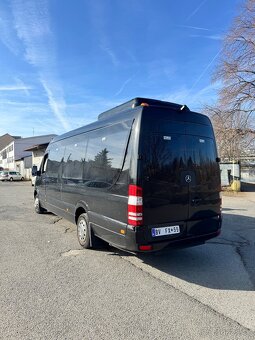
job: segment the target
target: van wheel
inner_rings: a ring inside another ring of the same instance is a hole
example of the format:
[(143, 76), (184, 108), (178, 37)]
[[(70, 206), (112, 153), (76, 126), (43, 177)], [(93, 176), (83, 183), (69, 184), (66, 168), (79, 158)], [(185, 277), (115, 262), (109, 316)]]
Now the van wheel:
[(35, 211), (37, 214), (41, 214), (45, 211), (41, 206), (38, 196), (36, 194), (34, 201), (34, 205)]
[(86, 213), (82, 213), (79, 217), (77, 223), (77, 234), (78, 240), (81, 246), (86, 249), (91, 248), (90, 239), (90, 231), (88, 217)]
[(12, 182), (13, 180), (12, 176), (9, 180), (10, 181)]

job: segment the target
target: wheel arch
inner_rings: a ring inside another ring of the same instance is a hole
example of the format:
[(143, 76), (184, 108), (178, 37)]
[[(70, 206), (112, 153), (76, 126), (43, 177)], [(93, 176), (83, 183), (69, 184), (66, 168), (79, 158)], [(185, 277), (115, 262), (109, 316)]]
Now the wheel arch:
[(81, 202), (78, 202), (75, 208), (75, 212), (74, 216), (75, 220), (75, 223), (77, 223), (79, 216), (83, 213), (88, 213), (89, 209), (88, 210), (88, 205), (83, 201), (79, 201)]

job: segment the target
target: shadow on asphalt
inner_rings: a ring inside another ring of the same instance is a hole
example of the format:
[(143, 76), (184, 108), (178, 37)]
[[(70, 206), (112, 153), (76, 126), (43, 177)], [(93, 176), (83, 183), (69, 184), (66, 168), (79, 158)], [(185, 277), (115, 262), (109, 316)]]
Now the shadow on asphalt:
[(134, 255), (115, 250), (115, 253), (125, 257), (136, 256), (144, 263), (164, 273), (194, 284), (212, 289), (223, 290), (230, 290), (253, 291), (255, 286), (255, 275), (254, 262), (255, 248), (254, 244), (255, 236), (255, 218), (238, 215), (225, 214), (223, 223), (222, 234), (218, 237), (207, 241), (206, 244), (194, 247), (174, 249), (168, 248), (159, 252), (153, 253)]

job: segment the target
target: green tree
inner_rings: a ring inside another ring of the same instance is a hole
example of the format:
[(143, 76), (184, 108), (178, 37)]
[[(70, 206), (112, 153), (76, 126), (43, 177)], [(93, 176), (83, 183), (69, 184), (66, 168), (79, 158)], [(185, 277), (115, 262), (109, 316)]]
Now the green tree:
[(99, 153), (95, 156), (94, 163), (95, 165), (101, 168), (107, 168), (111, 167), (111, 159), (107, 157), (109, 152), (105, 147), (102, 151), (98, 152)]

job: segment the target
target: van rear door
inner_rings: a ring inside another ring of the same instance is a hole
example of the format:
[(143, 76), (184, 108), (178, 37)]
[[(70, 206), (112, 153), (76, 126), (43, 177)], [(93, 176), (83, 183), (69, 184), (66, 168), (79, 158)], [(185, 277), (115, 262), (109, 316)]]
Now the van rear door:
[(155, 224), (162, 224), (177, 221), (183, 221), (189, 218), (189, 186), (185, 179), (187, 175), (186, 154), (186, 136), (183, 134), (169, 133), (145, 133), (142, 138), (142, 146), (143, 152), (142, 169), (143, 178), (142, 182), (144, 202), (144, 224), (152, 225)]
[[(206, 218), (220, 214), (220, 196), (219, 198), (220, 184), (219, 167), (216, 161), (217, 153), (212, 128), (208, 125), (196, 124), (185, 122), (168, 122), (161, 121), (160, 124), (164, 131), (160, 132), (158, 128), (156, 133), (148, 131), (141, 133), (140, 143), (142, 159), (141, 162), (141, 185), (143, 189), (143, 193), (144, 225), (157, 225), (178, 222), (178, 225), (183, 225), (184, 221), (201, 219)], [(172, 127), (167, 131), (167, 125)], [(195, 134), (200, 132), (200, 136)]]
[(199, 220), (205, 218), (209, 218), (218, 214), (220, 214), (220, 202), (219, 191), (221, 190), (220, 183), (219, 166), (216, 161), (217, 154), (214, 140), (211, 138), (200, 136), (186, 135), (186, 142), (187, 169), (190, 174), (189, 195), (189, 220)]

